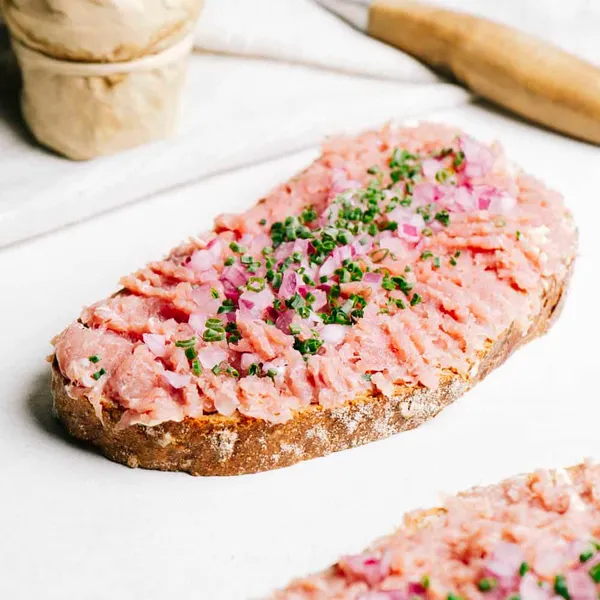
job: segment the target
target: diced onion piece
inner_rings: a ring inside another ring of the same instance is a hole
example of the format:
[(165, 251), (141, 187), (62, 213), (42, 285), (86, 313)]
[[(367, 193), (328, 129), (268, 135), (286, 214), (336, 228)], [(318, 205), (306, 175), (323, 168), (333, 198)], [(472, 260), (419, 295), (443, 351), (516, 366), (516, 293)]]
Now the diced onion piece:
[(167, 370), (162, 374), (167, 382), (175, 389), (180, 389), (184, 387), (190, 383), (191, 377), (189, 374), (182, 374)]
[(228, 356), (226, 351), (220, 348), (216, 347), (209, 346), (200, 350), (198, 353), (198, 358), (200, 362), (205, 369), (211, 369), (215, 366), (226, 360)]
[(164, 335), (148, 333), (144, 333), (142, 337), (144, 343), (155, 356), (161, 358), (166, 355), (166, 339)]

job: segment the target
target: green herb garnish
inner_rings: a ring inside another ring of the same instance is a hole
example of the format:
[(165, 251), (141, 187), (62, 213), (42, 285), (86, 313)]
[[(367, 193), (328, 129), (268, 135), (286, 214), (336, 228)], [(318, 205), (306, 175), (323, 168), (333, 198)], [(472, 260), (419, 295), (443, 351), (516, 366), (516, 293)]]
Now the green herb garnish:
[(486, 592), (491, 591), (497, 587), (498, 583), (497, 579), (493, 577), (486, 577), (479, 580), (478, 585), (479, 591)]
[(596, 583), (600, 583), (600, 563), (590, 568), (588, 572), (594, 581)]
[(420, 295), (416, 293), (414, 293), (411, 298), (410, 300), (410, 304), (411, 306), (415, 306), (422, 302), (422, 299)]
[(556, 575), (554, 582), (554, 590), (558, 596), (560, 596), (566, 600), (570, 600), (570, 596), (568, 590), (565, 577), (562, 575)]
[(197, 352), (194, 347), (189, 347), (185, 349), (185, 356), (190, 360), (194, 360), (197, 356)]
[(264, 278), (260, 277), (256, 277), (252, 276), (254, 277), (250, 277), (246, 285), (247, 289), (253, 292), (260, 292), (264, 290), (266, 285)]
[(192, 367), (192, 371), (194, 375), (199, 376), (202, 372), (202, 367), (198, 359), (194, 358), (191, 363)]
[(447, 210), (442, 210), (438, 212), (437, 212), (435, 216), (435, 219), (445, 226), (448, 226), (450, 222), (450, 216)]
[(101, 369), (93, 374), (92, 373), (92, 378), (97, 381), (98, 380), (104, 375), (106, 374), (106, 370), (103, 368), (101, 368)]

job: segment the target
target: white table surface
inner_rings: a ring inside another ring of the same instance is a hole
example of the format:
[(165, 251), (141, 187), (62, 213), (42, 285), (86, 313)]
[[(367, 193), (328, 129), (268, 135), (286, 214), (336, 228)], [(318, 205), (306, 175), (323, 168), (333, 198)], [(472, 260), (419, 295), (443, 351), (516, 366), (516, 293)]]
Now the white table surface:
[(49, 367), (43, 360), (51, 349), (48, 340), (78, 314), (80, 307), (112, 292), (120, 275), (161, 254), (186, 235), (207, 228), (218, 211), (243, 209), (281, 179), (290, 175), (317, 155), (314, 150), (183, 187), (81, 224), (0, 251), (0, 388), (3, 400), (0, 412), (0, 599), (199, 599), (234, 600), (259, 597), (293, 576), (323, 567), (342, 553), (356, 551), (399, 524), (403, 511), (437, 502), (439, 491), (450, 492), (539, 466), (567, 465), (588, 456), (600, 457), (598, 371), (600, 367), (599, 339), (600, 213), (600, 153), (599, 149), (536, 130), (477, 107), (467, 107), (434, 116), (457, 123), (485, 139), (497, 135), (517, 162), (564, 192), (581, 229), (580, 256), (565, 312), (549, 335), (529, 345), (470, 393), (425, 426), (390, 439), (278, 471), (232, 478), (194, 478), (188, 475), (128, 469), (66, 439), (50, 412)]

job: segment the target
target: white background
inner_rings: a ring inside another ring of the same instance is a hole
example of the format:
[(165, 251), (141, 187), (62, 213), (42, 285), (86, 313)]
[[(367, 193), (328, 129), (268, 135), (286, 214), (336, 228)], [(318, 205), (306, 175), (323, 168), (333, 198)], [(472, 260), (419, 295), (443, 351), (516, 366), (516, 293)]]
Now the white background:
[(324, 567), (343, 553), (360, 550), (373, 539), (396, 528), (406, 510), (437, 503), (439, 491), (451, 492), (539, 466), (568, 465), (588, 456), (600, 457), (598, 372), (600, 244), (600, 150), (527, 126), (479, 107), (467, 106), (431, 116), (454, 123), (487, 140), (497, 135), (517, 162), (564, 193), (581, 230), (580, 257), (564, 314), (550, 334), (526, 347), (473, 391), (422, 428), (380, 442), (277, 471), (232, 478), (195, 478), (182, 474), (128, 469), (66, 439), (51, 413), (48, 364), (43, 361), (51, 349), (49, 339), (77, 316), (81, 306), (115, 291), (119, 276), (162, 254), (188, 234), (208, 228), (216, 212), (244, 209), (277, 182), (293, 174), (316, 156), (316, 149), (177, 189), (95, 219), (0, 251), (0, 391), (0, 598), (60, 600), (105, 599), (199, 599), (234, 600), (260, 597), (294, 576)]

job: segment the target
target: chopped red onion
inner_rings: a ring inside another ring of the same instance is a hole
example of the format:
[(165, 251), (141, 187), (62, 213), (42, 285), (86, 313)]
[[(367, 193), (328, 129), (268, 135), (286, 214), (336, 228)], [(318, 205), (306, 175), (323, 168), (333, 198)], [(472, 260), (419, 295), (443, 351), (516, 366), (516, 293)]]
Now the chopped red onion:
[(162, 373), (164, 378), (172, 387), (176, 389), (180, 389), (184, 387), (190, 383), (191, 378), (190, 374), (182, 374), (167, 370)]
[(376, 585), (385, 579), (390, 573), (389, 561), (372, 555), (353, 555), (344, 557), (338, 562), (338, 566), (346, 576), (352, 579), (361, 580), (372, 586)]
[(164, 335), (148, 333), (143, 333), (143, 339), (144, 343), (155, 356), (161, 358), (166, 355), (166, 339)]
[(222, 251), (222, 243), (220, 238), (216, 237), (208, 243), (205, 249), (197, 250), (192, 254), (189, 265), (194, 271), (199, 273), (210, 270), (220, 259)]
[(384, 276), (380, 273), (370, 272), (366, 272), (362, 280), (366, 283), (373, 284), (377, 284), (381, 282)]
[(539, 587), (537, 578), (530, 573), (527, 573), (522, 579), (520, 583), (519, 590), (521, 600), (550, 600), (554, 595), (545, 587)]
[(408, 585), (408, 594), (411, 600), (413, 596), (421, 596), (426, 594), (427, 590), (423, 583), (419, 582), (410, 582)]
[(312, 310), (317, 311), (324, 307), (327, 303), (327, 296), (326, 292), (321, 289), (315, 289), (311, 292), (315, 298), (312, 304)]
[(279, 297), (284, 299), (288, 299), (295, 294), (298, 288), (299, 282), (299, 278), (294, 270), (289, 269), (285, 271), (283, 276), (281, 285), (278, 293)]
[[(355, 240), (350, 246), (353, 257), (365, 255), (372, 249), (373, 244), (373, 240), (369, 237), (370, 238), (363, 238), (359, 240)], [(366, 243), (361, 243), (361, 241), (364, 242)]]
[(442, 162), (436, 159), (432, 158), (428, 158), (423, 160), (421, 164), (424, 176), (428, 178), (435, 178), (437, 172), (444, 168)]
[(204, 249), (205, 250), (196, 250), (192, 255), (189, 262), (188, 266), (196, 272), (201, 272), (206, 271), (213, 268), (214, 263), (214, 259), (212, 254), (208, 250)]
[(347, 332), (347, 327), (342, 325), (336, 324), (329, 324), (324, 326), (320, 332), (321, 337), (325, 343), (330, 343), (336, 345), (341, 342), (344, 338)]
[(245, 284), (247, 280), (247, 275), (244, 269), (237, 265), (232, 265), (224, 268), (221, 278), (225, 288), (227, 283), (236, 288), (241, 286)]
[(251, 353), (244, 353), (241, 355), (240, 364), (242, 371), (247, 371), (251, 364), (260, 363), (260, 359), (257, 354)]
[(571, 600), (597, 600), (598, 596), (595, 583), (586, 570), (571, 571), (566, 574), (566, 584)]
[(407, 596), (405, 592), (401, 590), (383, 590), (379, 591), (370, 591), (360, 595), (357, 600), (413, 600), (416, 595), (411, 596)]
[(244, 291), (240, 296), (239, 301), (240, 306), (250, 312), (256, 317), (261, 317), (266, 308), (272, 305), (275, 298), (272, 292), (269, 288), (266, 287), (259, 292), (253, 292), (249, 290)]
[(460, 137), (460, 147), (465, 156), (464, 167), (464, 173), (470, 178), (482, 177), (488, 173), (493, 167), (495, 160), (492, 150), (467, 136)]
[(262, 370), (265, 374), (270, 371), (274, 371), (277, 376), (281, 376), (285, 373), (287, 365), (280, 357), (271, 361), (263, 363)]
[(524, 559), (524, 555), (522, 549), (516, 544), (505, 542), (499, 542), (495, 547), (490, 560), (486, 563), (486, 572), (497, 578), (501, 586), (505, 588), (509, 588), (513, 585), (520, 566)]
[(216, 313), (223, 300), (219, 298), (214, 298), (212, 291), (214, 288), (220, 296), (223, 290), (223, 286), (219, 281), (215, 281), (214, 285), (208, 284), (204, 284), (200, 286), (192, 291), (192, 296), (195, 301), (203, 312), (207, 314), (211, 314)]
[(429, 182), (421, 182), (414, 186), (413, 193), (413, 205), (419, 206), (434, 203), (438, 198), (439, 193), (437, 185)]
[(285, 333), (289, 333), (289, 327), (293, 320), (295, 315), (296, 315), (295, 311), (291, 310), (286, 310), (280, 314), (277, 318), (275, 323), (276, 327)]
[(215, 366), (226, 360), (228, 356), (226, 351), (220, 348), (211, 346), (201, 349), (198, 353), (198, 358), (200, 362), (205, 369), (211, 369)]
[(194, 331), (200, 335), (204, 334), (205, 328), (205, 324), (208, 317), (207, 314), (200, 312), (196, 312), (191, 314), (188, 320), (189, 325), (191, 326)]

